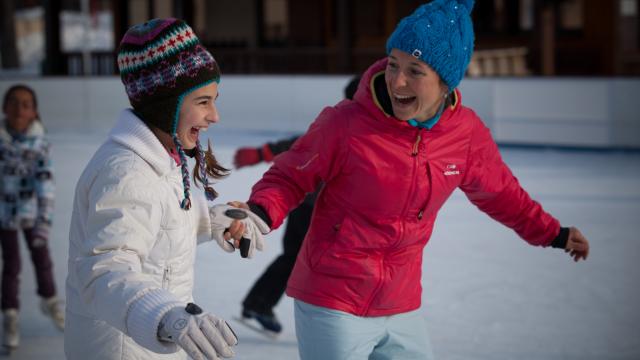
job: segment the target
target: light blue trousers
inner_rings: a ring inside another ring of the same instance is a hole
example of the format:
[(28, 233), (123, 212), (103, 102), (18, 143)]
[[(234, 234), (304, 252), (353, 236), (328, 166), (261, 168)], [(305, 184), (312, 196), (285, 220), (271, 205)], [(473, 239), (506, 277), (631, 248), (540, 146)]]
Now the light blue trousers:
[(420, 314), (418, 310), (390, 316), (374, 317), (360, 317), (344, 312), (322, 307), (315, 306), (295, 299), (295, 322), (300, 356), (301, 360), (384, 360), (391, 359), (414, 360), (434, 360), (424, 317)]

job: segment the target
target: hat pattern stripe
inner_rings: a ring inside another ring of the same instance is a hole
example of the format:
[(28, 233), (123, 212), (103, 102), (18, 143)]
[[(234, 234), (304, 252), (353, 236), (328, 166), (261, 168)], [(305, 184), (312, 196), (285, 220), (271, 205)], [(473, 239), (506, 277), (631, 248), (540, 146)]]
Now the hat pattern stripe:
[(126, 91), (130, 98), (137, 100), (141, 99), (144, 94), (150, 95), (154, 93), (156, 89), (163, 87), (175, 87), (176, 79), (185, 75), (192, 78), (196, 76), (201, 68), (214, 69), (215, 58), (198, 43), (191, 51), (187, 50), (179, 53), (179, 62), (172, 64), (165, 60), (153, 69), (144, 69), (135, 75), (131, 73), (123, 76), (123, 82), (126, 88)]
[[(143, 67), (149, 66), (176, 53), (197, 43), (198, 39), (194, 35), (190, 28), (184, 27), (171, 32), (164, 37), (153, 43), (147, 45), (144, 49), (136, 51), (123, 51), (118, 54), (117, 62), (121, 73), (124, 74), (135, 71)], [(123, 40), (122, 46), (124, 47), (127, 43)]]
[[(131, 43), (137, 45), (142, 45), (158, 35), (162, 31), (166, 28), (172, 25), (177, 20), (174, 18), (170, 18), (163, 20), (159, 19), (155, 19), (143, 24), (138, 25), (130, 31), (125, 34), (121, 42), (122, 43)], [(156, 26), (159, 22), (160, 24)]]

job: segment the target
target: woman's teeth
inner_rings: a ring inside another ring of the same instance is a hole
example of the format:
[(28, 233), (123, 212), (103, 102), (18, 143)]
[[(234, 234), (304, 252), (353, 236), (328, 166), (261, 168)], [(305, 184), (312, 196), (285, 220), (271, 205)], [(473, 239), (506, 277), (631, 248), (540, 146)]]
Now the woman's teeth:
[(414, 96), (410, 96), (394, 95), (396, 101), (400, 103), (401, 104), (408, 104), (412, 102), (415, 98)]

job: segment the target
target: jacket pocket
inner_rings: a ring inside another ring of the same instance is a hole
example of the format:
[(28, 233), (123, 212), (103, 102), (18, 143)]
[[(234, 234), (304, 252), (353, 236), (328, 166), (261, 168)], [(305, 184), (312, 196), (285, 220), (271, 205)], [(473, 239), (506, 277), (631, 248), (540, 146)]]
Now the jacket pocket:
[[(310, 254), (309, 264), (311, 269), (314, 270), (330, 250), (335, 246), (336, 242), (340, 235), (344, 230), (346, 224), (347, 218), (343, 218), (341, 222), (335, 223), (327, 228), (323, 238), (317, 238), (309, 242), (311, 251)], [(314, 247), (313, 243), (318, 243)]]
[(358, 232), (353, 221), (349, 218), (345, 218), (340, 224), (334, 225), (333, 235), (325, 247), (318, 250), (318, 255), (314, 263), (311, 264), (314, 272), (337, 277), (344, 277), (348, 278), (361, 273), (361, 268), (366, 267), (368, 262), (369, 256), (362, 248), (362, 244), (358, 244), (359, 238), (357, 235)]

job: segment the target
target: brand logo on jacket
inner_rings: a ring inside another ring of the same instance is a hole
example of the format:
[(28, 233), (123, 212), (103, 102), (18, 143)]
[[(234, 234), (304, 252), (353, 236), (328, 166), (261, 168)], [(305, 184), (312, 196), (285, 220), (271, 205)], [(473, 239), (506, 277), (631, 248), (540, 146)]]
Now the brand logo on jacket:
[(442, 173), (446, 176), (449, 176), (458, 175), (461, 173), (459, 172), (461, 171), (457, 170), (457, 165), (453, 164), (449, 164), (447, 165), (446, 166), (446, 170)]

